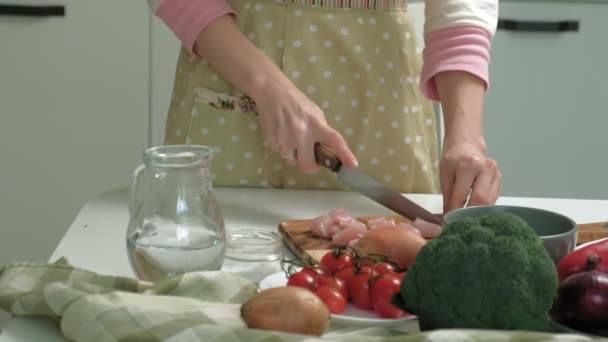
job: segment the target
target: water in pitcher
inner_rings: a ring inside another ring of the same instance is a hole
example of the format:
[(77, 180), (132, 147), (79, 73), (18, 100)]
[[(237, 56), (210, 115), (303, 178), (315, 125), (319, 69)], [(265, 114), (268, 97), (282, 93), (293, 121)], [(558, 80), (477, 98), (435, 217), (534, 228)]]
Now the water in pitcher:
[(127, 249), (131, 265), (140, 279), (153, 281), (187, 272), (209, 270), (217, 270), (221, 268), (224, 257), (225, 243), (223, 239), (212, 230), (171, 224), (159, 225), (158, 221), (153, 230), (137, 229), (127, 238)]
[(127, 229), (126, 240), (128, 256), (133, 270), (140, 279), (154, 281), (188, 272), (217, 270), (221, 268), (225, 254), (226, 235), (222, 213), (214, 195), (210, 175), (210, 170), (213, 148), (199, 145), (171, 145), (148, 148), (144, 153), (144, 164), (136, 168), (130, 195), (129, 208), (130, 218)]

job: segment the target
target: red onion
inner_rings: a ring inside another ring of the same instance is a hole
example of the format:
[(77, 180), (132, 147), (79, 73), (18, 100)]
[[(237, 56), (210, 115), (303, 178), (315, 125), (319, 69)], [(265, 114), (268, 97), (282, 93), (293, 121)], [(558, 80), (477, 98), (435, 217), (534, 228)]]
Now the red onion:
[(561, 283), (559, 287), (555, 304), (555, 308), (561, 321), (572, 328), (589, 332), (604, 330), (608, 325), (608, 274), (596, 271), (595, 267), (602, 259), (596, 254), (592, 254), (588, 256), (585, 271), (574, 274), (568, 277)]

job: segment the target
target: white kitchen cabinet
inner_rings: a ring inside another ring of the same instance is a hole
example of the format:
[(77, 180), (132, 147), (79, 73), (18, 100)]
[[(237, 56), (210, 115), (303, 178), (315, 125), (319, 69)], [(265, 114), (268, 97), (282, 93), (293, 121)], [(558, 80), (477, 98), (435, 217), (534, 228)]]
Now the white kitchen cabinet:
[[(145, 1), (107, 0), (103, 1), (83, 0), (30, 1), (0, 0), (0, 4), (22, 5), (36, 3), (64, 5), (66, 9), (65, 16), (37, 17), (0, 15), (0, 266), (15, 260), (43, 261), (48, 258), (80, 208), (88, 199), (105, 190), (126, 185), (130, 182), (132, 171), (141, 158), (139, 153), (148, 145), (149, 115), (149, 10)], [(95, 241), (82, 241), (84, 250)]]
[(491, 85), (486, 104), (485, 129), (490, 154), (498, 160), (504, 175), (504, 195), (516, 196), (583, 198), (608, 198), (608, 156), (607, 152), (608, 112), (606, 105), (608, 70), (608, 47), (605, 36), (608, 31), (608, 2), (549, 2), (501, 1), (500, 6), (500, 19), (552, 26), (556, 22), (573, 21), (579, 23), (578, 31), (560, 31), (537, 32), (533, 29), (516, 31), (499, 29), (492, 43), (491, 64)]

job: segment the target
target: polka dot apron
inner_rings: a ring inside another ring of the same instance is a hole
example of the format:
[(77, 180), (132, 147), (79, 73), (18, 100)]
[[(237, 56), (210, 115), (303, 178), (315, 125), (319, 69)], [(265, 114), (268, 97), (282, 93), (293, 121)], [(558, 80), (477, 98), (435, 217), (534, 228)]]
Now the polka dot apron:
[[(438, 189), (438, 148), (437, 129), (432, 104), (422, 96), (418, 88), (421, 57), (404, 0), (231, 0), (230, 4), (237, 11), (239, 26), (251, 41), (264, 51), (301, 90), (323, 109), (329, 124), (342, 134), (357, 157), (361, 169), (401, 192), (420, 193), (436, 193)], [(182, 47), (178, 62), (172, 99), (166, 126), (165, 144), (200, 144), (216, 147), (212, 165), (212, 178), (215, 186), (233, 186), (346, 190), (337, 180), (333, 173), (325, 169), (314, 175), (302, 174), (297, 167), (290, 166), (265, 144), (253, 101), (221, 78), (205, 60), (193, 57)]]

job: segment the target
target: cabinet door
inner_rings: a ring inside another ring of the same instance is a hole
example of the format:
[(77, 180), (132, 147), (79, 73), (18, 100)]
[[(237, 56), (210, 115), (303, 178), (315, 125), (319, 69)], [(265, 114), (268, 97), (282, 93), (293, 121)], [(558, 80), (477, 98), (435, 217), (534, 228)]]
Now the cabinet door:
[[(607, 139), (608, 117), (606, 107), (608, 69), (605, 64), (608, 59), (608, 46), (606, 42), (608, 4), (592, 3), (509, 2), (503, 1), (500, 8), (500, 18), (524, 22), (523, 30), (509, 30), (499, 29), (492, 43), (491, 66), (491, 85), (486, 104), (485, 129), (490, 154), (498, 160), (504, 174), (504, 195), (544, 197), (588, 198), (606, 198), (608, 194), (607, 172), (608, 168)], [(578, 21), (578, 31), (553, 31), (553, 24), (563, 21)], [(544, 31), (539, 33), (539, 22)], [(528, 27), (525, 22), (533, 22)]]
[[(57, 5), (65, 5), (65, 16), (40, 17), (0, 15), (0, 212), (1, 224), (0, 265), (15, 260), (46, 260), (86, 200), (105, 190), (126, 185), (130, 182), (133, 169), (141, 159), (140, 153), (148, 144), (148, 129), (149, 9), (144, 1), (104, 0), (56, 0)], [(32, 3), (36, 1), (11, 1), (12, 4)], [(84, 248), (95, 241), (83, 241)], [(56, 4), (51, 1), (37, 1), (46, 4)]]

